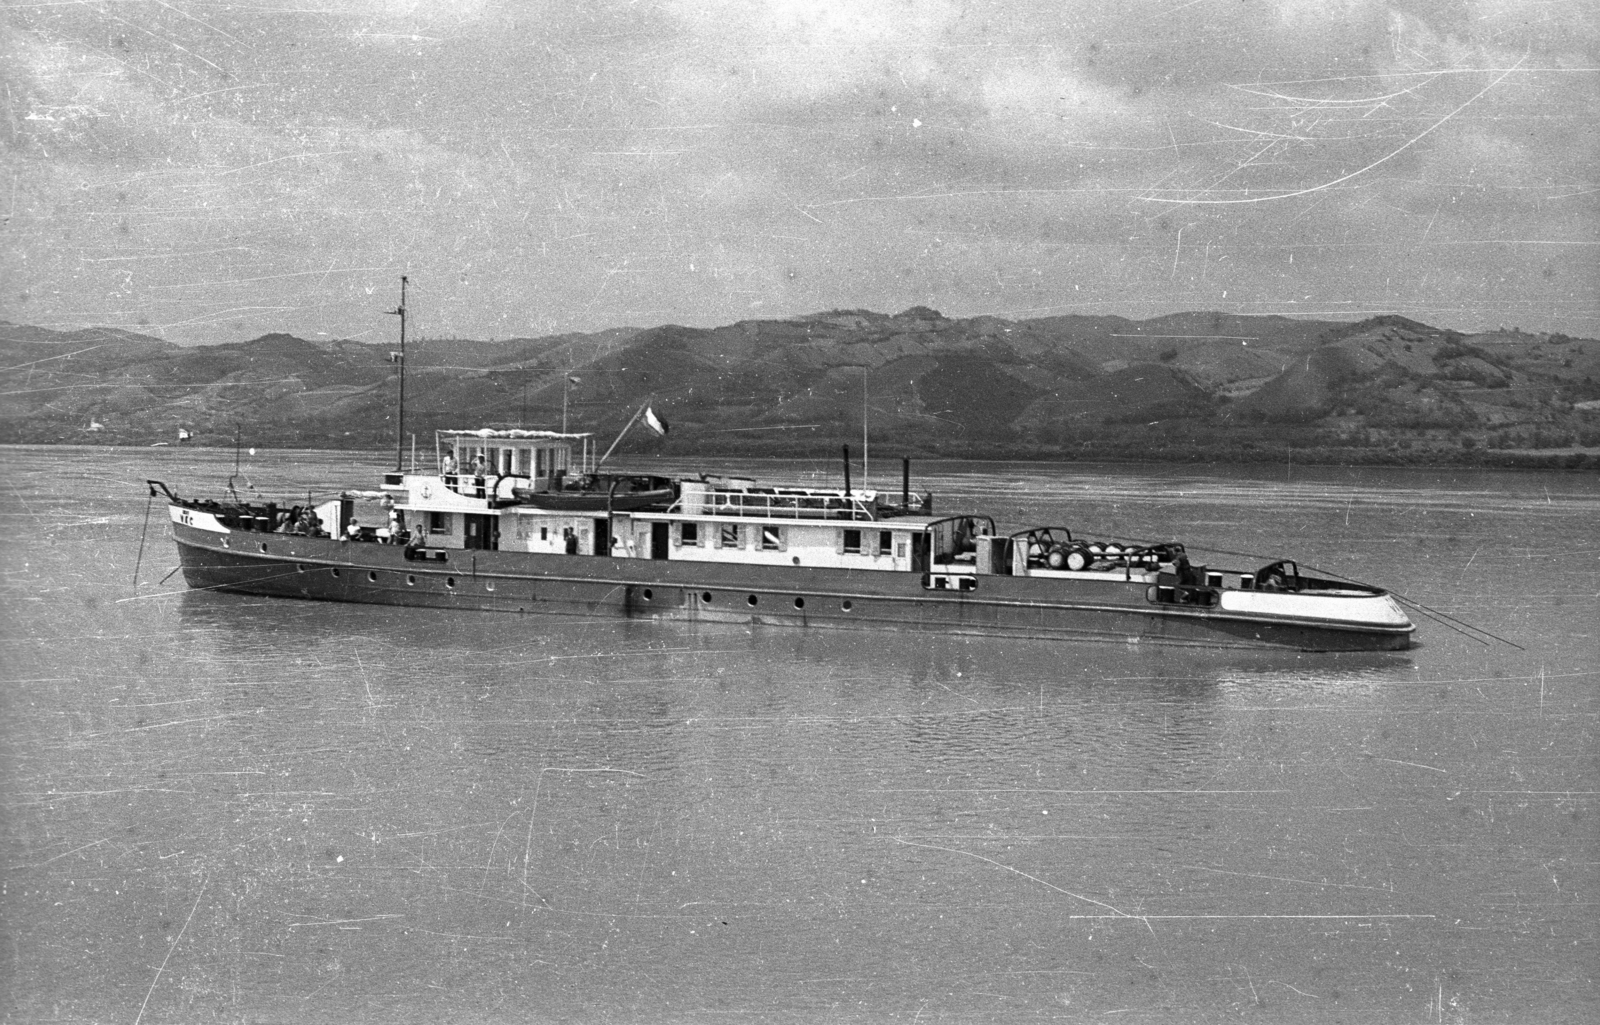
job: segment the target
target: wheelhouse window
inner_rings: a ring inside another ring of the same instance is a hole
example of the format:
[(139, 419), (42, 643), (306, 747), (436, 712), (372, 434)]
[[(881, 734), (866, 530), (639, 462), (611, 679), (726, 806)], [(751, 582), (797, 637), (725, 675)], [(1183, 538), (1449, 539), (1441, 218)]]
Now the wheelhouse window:
[(859, 554), (862, 549), (862, 532), (858, 529), (844, 529), (843, 534), (843, 552), (851, 554)]
[(699, 537), (698, 523), (690, 522), (685, 522), (681, 524), (681, 544), (687, 546), (699, 546), (700, 542)]

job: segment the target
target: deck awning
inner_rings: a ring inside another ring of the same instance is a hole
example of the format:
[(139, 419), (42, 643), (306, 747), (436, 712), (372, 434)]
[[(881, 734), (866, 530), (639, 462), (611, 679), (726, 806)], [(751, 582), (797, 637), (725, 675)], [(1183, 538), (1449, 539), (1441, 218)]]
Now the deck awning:
[(439, 430), (435, 432), (439, 437), (468, 438), (480, 440), (547, 440), (554, 441), (586, 439), (592, 437), (592, 433), (567, 433), (539, 430), (505, 429), (493, 429), (485, 428), (473, 430)]

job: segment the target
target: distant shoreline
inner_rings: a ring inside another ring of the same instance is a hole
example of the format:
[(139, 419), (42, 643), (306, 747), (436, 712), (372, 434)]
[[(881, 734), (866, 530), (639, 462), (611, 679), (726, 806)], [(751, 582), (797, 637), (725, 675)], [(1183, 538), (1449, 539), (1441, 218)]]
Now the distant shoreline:
[[(1201, 449), (1181, 450), (1174, 447), (1124, 452), (1105, 447), (1088, 450), (1055, 452), (1032, 449), (974, 452), (931, 451), (909, 448), (904, 452), (888, 441), (873, 444), (880, 459), (898, 461), (903, 454), (919, 461), (1026, 463), (1040, 465), (1110, 464), (1132, 463), (1177, 466), (1211, 465), (1248, 467), (1276, 465), (1325, 467), (1433, 469), (1473, 469), (1600, 472), (1600, 446), (1572, 446), (1552, 450), (1342, 449), (1316, 448), (1257, 448), (1242, 452), (1224, 453)], [(636, 451), (619, 451), (612, 461), (634, 465), (650, 461), (690, 461), (703, 458), (767, 460), (838, 459), (838, 448), (825, 444), (813, 450), (743, 451), (714, 445), (653, 455)], [(77, 442), (0, 442), (0, 452), (46, 447), (61, 450), (117, 450), (134, 453), (193, 451), (231, 455), (234, 446), (187, 443), (180, 445), (101, 444)], [(393, 449), (281, 446), (255, 443), (258, 458), (263, 452), (366, 456), (382, 461), (392, 455)]]

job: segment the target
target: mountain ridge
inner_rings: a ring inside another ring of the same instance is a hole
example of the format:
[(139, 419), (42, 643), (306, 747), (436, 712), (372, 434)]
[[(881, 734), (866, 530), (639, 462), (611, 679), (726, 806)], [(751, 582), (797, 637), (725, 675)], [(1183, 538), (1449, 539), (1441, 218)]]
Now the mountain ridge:
[[(421, 339), (408, 342), (406, 431), (424, 439), (433, 428), (521, 425), (559, 429), (564, 404), (569, 427), (610, 439), (646, 401), (672, 422), (671, 450), (732, 455), (813, 455), (860, 437), (864, 402), (873, 441), (919, 455), (1008, 458), (1152, 458), (1254, 461), (1292, 449), (1301, 461), (1600, 465), (1600, 443), (1600, 341), (1504, 330), (1468, 336), (1389, 314), (1350, 323), (1198, 311), (1137, 321), (1113, 316), (1066, 315), (1015, 321), (989, 316), (951, 319), (925, 306), (892, 314), (846, 309), (700, 329), (674, 325), (502, 340)], [(0, 415), (0, 442), (144, 444), (176, 441), (180, 428), (197, 444), (230, 444), (240, 435), (257, 444), (323, 448), (382, 448), (395, 444), (395, 343), (303, 339), (282, 333), (208, 346), (184, 346), (114, 328), (65, 332), (0, 322), (0, 366), (10, 377)], [(660, 444), (639, 432), (618, 450), (645, 451)]]

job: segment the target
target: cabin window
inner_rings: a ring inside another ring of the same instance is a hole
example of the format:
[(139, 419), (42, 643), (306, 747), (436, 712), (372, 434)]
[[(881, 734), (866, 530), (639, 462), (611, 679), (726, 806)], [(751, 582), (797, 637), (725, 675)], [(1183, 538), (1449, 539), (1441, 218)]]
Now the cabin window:
[(861, 536), (862, 532), (858, 529), (844, 529), (843, 534), (843, 553), (859, 554), (861, 550)]
[(429, 512), (428, 532), (435, 534), (446, 534), (450, 532), (449, 514), (440, 512)]
[(681, 524), (681, 544), (687, 546), (699, 546), (700, 542), (699, 539), (698, 524), (691, 522), (685, 522)]
[(540, 526), (540, 539), (542, 542), (548, 540), (549, 530), (549, 526)]
[(891, 531), (880, 531), (878, 539), (878, 555), (888, 555), (892, 554), (893, 548), (893, 535)]
[(740, 529), (738, 524), (723, 524), (720, 529), (719, 548), (741, 548)]
[(783, 528), (775, 525), (767, 525), (762, 527), (761, 546), (762, 550), (785, 550)]

